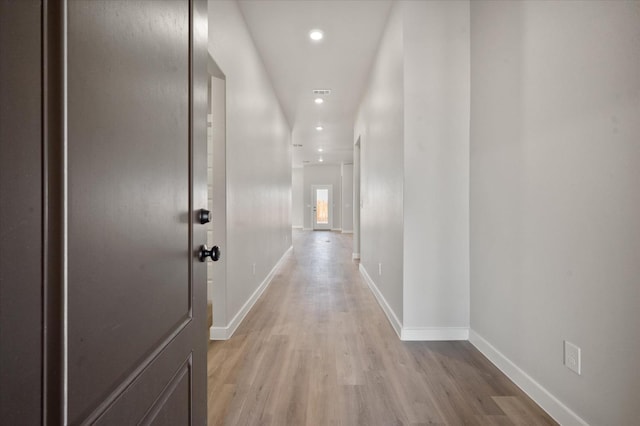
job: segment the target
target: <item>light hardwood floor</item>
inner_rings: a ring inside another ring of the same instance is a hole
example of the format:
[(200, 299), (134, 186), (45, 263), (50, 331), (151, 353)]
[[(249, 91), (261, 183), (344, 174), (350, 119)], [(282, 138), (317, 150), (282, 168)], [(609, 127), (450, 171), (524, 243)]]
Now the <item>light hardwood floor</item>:
[(435, 424), (460, 425), (544, 425), (556, 423), (468, 342), (401, 342), (358, 272), (358, 264), (351, 260), (352, 236), (330, 232), (294, 231), (293, 250), (268, 288), (230, 340), (211, 342), (208, 355), (208, 393), (209, 425), (412, 425)]

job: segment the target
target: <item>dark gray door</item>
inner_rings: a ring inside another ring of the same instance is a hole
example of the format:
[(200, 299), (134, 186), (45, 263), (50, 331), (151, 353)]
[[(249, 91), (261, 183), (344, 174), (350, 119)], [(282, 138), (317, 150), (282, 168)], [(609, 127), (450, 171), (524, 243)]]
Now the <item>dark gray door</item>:
[[(190, 45), (194, 32), (189, 0), (156, 1), (75, 1), (68, 2), (67, 20), (68, 148), (68, 216), (67, 375), (67, 419), (72, 424), (95, 420), (99, 424), (130, 424), (138, 422), (172, 425), (183, 425), (204, 422), (205, 380), (206, 303), (204, 268), (197, 262), (197, 247), (206, 240), (204, 229), (192, 212), (206, 205), (204, 161), (194, 165), (194, 159), (206, 158), (206, 50), (193, 52), (203, 57), (193, 64)], [(192, 65), (201, 66), (196, 76), (202, 91), (194, 97), (191, 89)], [(193, 103), (204, 96), (203, 105)]]
[[(42, 108), (23, 108), (25, 114), (37, 115), (43, 134), (30, 155), (21, 146), (19, 125), (3, 144), (3, 164), (16, 161), (10, 179), (20, 179), (19, 168), (25, 165), (42, 174), (22, 176), (41, 183), (32, 196), (2, 193), (3, 206), (16, 201), (22, 203), (3, 212), (2, 219), (20, 225), (16, 232), (22, 231), (31, 207), (37, 230), (34, 245), (23, 244), (37, 267), (27, 274), (2, 274), (2, 286), (24, 297), (2, 314), (3, 325), (19, 326), (22, 307), (40, 314), (24, 326), (37, 354), (21, 365), (30, 375), (30, 389), (40, 393), (39, 397), (7, 400), (2, 413), (22, 425), (20, 413), (39, 406), (33, 414), (47, 424), (108, 424), (206, 425), (206, 281), (204, 264), (198, 261), (198, 249), (206, 240), (205, 226), (199, 224), (197, 211), (206, 205), (206, 165), (207, 51), (206, 2), (197, 0), (148, 1), (70, 0), (31, 2), (31, 31), (22, 29), (41, 42), (40, 53), (31, 58), (33, 70), (42, 70), (43, 87), (35, 98)], [(9, 346), (20, 338), (15, 332), (2, 340), (2, 359), (13, 359), (29, 345)], [(2, 394), (13, 391), (20, 382), (17, 374), (2, 385)], [(3, 101), (2, 121), (22, 119), (5, 110)], [(0, 247), (4, 251), (13, 246), (3, 231)], [(7, 72), (19, 83), (18, 67)], [(15, 260), (24, 259), (25, 254), (16, 251)], [(23, 278), (37, 282), (26, 287)], [(2, 6), (13, 7), (11, 0)]]
[(38, 1), (14, 1), (0, 0), (0, 425), (37, 425), (42, 417), (42, 282), (42, 183), (41, 66), (41, 6)]

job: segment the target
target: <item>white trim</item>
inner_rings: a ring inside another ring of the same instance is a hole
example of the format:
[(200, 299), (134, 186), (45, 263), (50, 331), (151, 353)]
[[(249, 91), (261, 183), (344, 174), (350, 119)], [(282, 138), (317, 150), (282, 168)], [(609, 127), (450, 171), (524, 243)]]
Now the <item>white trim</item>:
[(233, 335), (248, 313), (252, 308), (269, 285), (274, 277), (278, 269), (284, 262), (286, 257), (292, 250), (293, 246), (290, 246), (285, 252), (269, 273), (258, 287), (245, 303), (226, 327), (219, 327), (214, 326), (210, 327), (210, 340), (228, 340)]
[(401, 341), (437, 341), (468, 340), (469, 334), (469, 329), (465, 327), (404, 327), (389, 304), (384, 297), (366, 270), (363, 264), (360, 262), (359, 270), (365, 281), (371, 290), (387, 317), (391, 325)]
[(303, 229), (303, 226), (301, 225), (292, 225), (292, 229)]
[(310, 231), (314, 229), (311, 228), (303, 228), (303, 231)]
[(352, 253), (352, 260), (359, 260), (360, 258), (360, 253)]
[(567, 426), (588, 426), (588, 423), (581, 418), (523, 370), (509, 359), (490, 343), (471, 328), (469, 337), (469, 341), (487, 358), (499, 369), (530, 397), (555, 420), (562, 425)]
[(363, 264), (361, 262), (359, 265), (359, 270), (365, 281), (368, 285), (375, 297), (385, 313), (391, 325), (399, 337), (401, 336), (402, 324), (398, 319), (394, 312), (367, 272)]
[(340, 231), (341, 233), (342, 229), (340, 228), (332, 228), (331, 231), (337, 231), (335, 232)]
[(344, 234), (352, 234), (353, 232), (353, 230), (342, 230), (341, 232)]
[(466, 341), (469, 337), (469, 329), (465, 327), (402, 327), (400, 339), (406, 341)]
[(210, 330), (210, 340), (228, 340), (231, 336), (233, 333), (229, 331), (231, 329), (228, 327), (217, 327), (211, 326), (209, 332)]

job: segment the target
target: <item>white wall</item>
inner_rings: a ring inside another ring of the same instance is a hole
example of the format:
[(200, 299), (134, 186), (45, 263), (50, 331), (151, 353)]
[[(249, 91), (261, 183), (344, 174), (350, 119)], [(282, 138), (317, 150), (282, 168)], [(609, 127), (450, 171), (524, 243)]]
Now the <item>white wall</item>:
[(341, 212), (342, 208), (341, 195), (341, 186), (340, 165), (305, 165), (303, 168), (303, 205), (304, 207), (303, 216), (304, 229), (311, 229), (313, 225), (312, 222), (312, 208), (311, 185), (332, 185), (332, 203), (333, 201), (332, 212), (333, 216), (332, 221), (332, 229), (341, 229)]
[(427, 328), (459, 330), (460, 338), (465, 338), (469, 325), (469, 89), (470, 76), (469, 3), (465, 1), (442, 1), (412, 2), (403, 2), (404, 80), (404, 307), (403, 326), (405, 330)]
[(292, 171), (292, 226), (298, 228), (302, 228), (304, 223), (303, 216), (304, 209), (303, 194), (303, 168), (293, 168)]
[(353, 232), (353, 173), (354, 168), (352, 164), (342, 164), (341, 171), (342, 178), (341, 182), (342, 194), (342, 232), (345, 233)]
[(469, 185), (469, 2), (433, 1), (425, 2), (399, 1), (393, 6), (358, 114), (354, 135), (361, 138), (361, 196), (364, 202), (361, 212), (361, 266), (373, 283), (374, 290), (396, 330), (404, 340), (446, 340), (467, 338), (469, 323), (469, 207), (468, 203)]
[[(360, 211), (360, 265), (373, 280), (389, 308), (401, 323), (403, 312), (403, 177), (403, 110), (404, 106), (403, 77), (402, 7), (397, 2), (392, 8), (376, 57), (373, 63), (365, 93), (359, 108), (353, 134), (356, 140), (360, 137), (361, 195), (362, 207)], [(382, 274), (379, 274), (379, 263), (382, 263)]]
[[(471, 91), (471, 326), (476, 333), (591, 425), (638, 425), (640, 338), (640, 157), (640, 2), (484, 2), (473, 1), (471, 7), (472, 72)], [(582, 375), (576, 375), (562, 365), (565, 338), (582, 348)], [(578, 421), (574, 418), (564, 422), (568, 425)]]
[[(221, 324), (214, 321), (214, 327), (227, 327), (257, 289), (291, 244), (291, 157), (290, 130), (266, 72), (235, 1), (209, 1), (209, 50), (212, 56), (226, 76), (227, 140), (227, 252), (222, 254), (227, 260), (226, 316)], [(255, 262), (255, 275), (252, 267)]]

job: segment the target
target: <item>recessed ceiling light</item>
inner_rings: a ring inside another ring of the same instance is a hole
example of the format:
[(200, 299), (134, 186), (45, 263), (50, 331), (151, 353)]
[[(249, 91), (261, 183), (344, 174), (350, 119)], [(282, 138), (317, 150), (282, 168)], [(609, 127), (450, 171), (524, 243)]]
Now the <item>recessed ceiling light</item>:
[(321, 158), (320, 157), (319, 162), (323, 162), (323, 159)]
[(321, 126), (317, 126), (314, 128), (318, 131), (322, 131), (323, 129), (323, 127)]
[(323, 148), (318, 148), (318, 152), (323, 152)]
[(321, 104), (325, 101), (321, 98), (317, 98), (313, 101), (317, 104)]
[(324, 35), (322, 31), (318, 29), (315, 29), (310, 31), (309, 36), (313, 41), (318, 41), (322, 39)]

